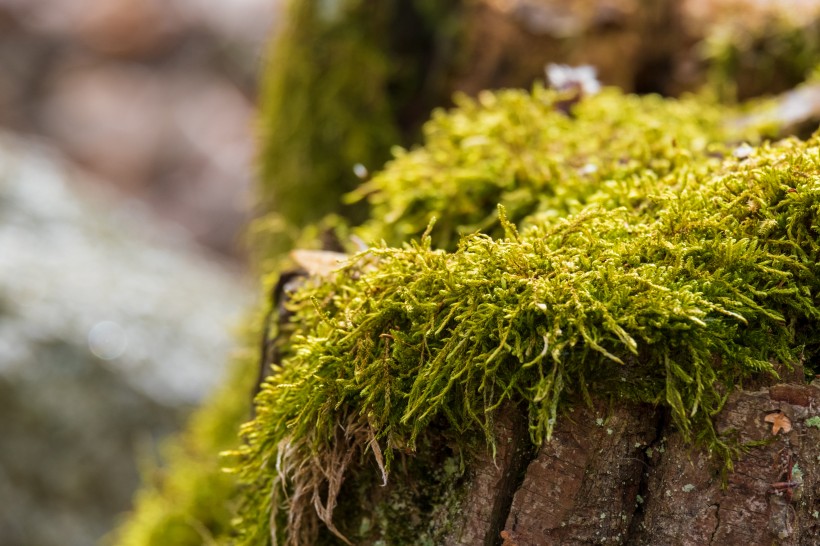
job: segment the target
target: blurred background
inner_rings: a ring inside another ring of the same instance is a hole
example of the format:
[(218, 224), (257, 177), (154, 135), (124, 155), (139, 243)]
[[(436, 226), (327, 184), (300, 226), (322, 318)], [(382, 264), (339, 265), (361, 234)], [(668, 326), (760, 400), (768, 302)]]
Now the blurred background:
[[(343, 205), (341, 197), (389, 159), (391, 145), (416, 145), (432, 109), (451, 104), (452, 93), (503, 87), (526, 87), (543, 80), (546, 63), (593, 64), (602, 83), (630, 91), (674, 96), (704, 88), (726, 102), (786, 92), (816, 74), (820, 53), (820, 0), (701, 0), (292, 0), (288, 10), (279, 0), (0, 0), (0, 543), (4, 546), (92, 545), (112, 529), (130, 507), (141, 466), (159, 460), (158, 445), (222, 379), (235, 343), (233, 326), (259, 296), (256, 279), (280, 253), (303, 239), (305, 228), (334, 213), (354, 223), (367, 216), (365, 205)], [(820, 100), (801, 94), (797, 104), (816, 119)]]
[(115, 189), (122, 198), (136, 198), (162, 218), (182, 226), (198, 243), (228, 257), (239, 257), (237, 238), (247, 218), (250, 201), (253, 114), (261, 54), (273, 28), (278, 3), (274, 0), (238, 0), (230, 2), (191, 0), (0, 0), (0, 125), (9, 131), (42, 137), (101, 184)]
[(242, 233), (251, 212), (254, 146), (253, 123), (261, 58), (278, 16), (276, 0), (0, 0), (0, 544), (7, 546), (89, 545), (97, 542), (129, 507), (139, 479), (138, 466), (156, 460), (161, 438), (182, 426), (191, 409), (220, 381), (234, 345), (234, 332), (256, 289), (247, 269)]

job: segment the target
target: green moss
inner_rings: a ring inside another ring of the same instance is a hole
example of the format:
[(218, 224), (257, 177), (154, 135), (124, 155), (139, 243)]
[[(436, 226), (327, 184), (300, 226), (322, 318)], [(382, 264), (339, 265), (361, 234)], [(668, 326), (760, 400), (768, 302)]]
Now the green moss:
[[(193, 415), (185, 433), (169, 442), (164, 449), (166, 462), (163, 467), (150, 469), (145, 476), (145, 484), (136, 497), (134, 512), (114, 534), (110, 541), (119, 546), (142, 546), (164, 544), (179, 546), (194, 546), (216, 544), (216, 539), (230, 534), (238, 487), (235, 477), (224, 472), (220, 452), (235, 446), (239, 426), (250, 416), (250, 396), (253, 380), (256, 376), (256, 353), (250, 349), (234, 360), (230, 376), (223, 387)], [(259, 335), (257, 328), (245, 336), (255, 345)]]
[[(260, 96), (259, 210), (270, 213), (256, 224), (254, 245), (265, 259), (291, 247), (303, 229), (330, 213), (338, 213), (357, 224), (365, 218), (366, 206), (340, 207), (340, 197), (359, 185), (353, 167), (360, 163), (373, 172), (390, 157), (390, 146), (417, 143), (419, 126), (434, 107), (449, 104), (451, 92), (464, 77), (463, 56), (471, 53), (467, 35), (486, 23), (473, 4), (464, 0), (290, 0), (285, 22), (271, 48)], [(723, 99), (735, 98), (735, 84), (742, 86), (741, 98), (785, 90), (802, 81), (820, 58), (816, 20), (801, 26), (780, 19), (753, 31), (750, 23), (723, 26), (709, 31), (710, 38), (704, 48), (713, 86)], [(478, 217), (459, 225), (464, 229), (494, 221), (485, 205), (495, 205), (476, 180), (474, 211), (461, 211)], [(508, 44), (512, 56), (495, 77), (481, 76), (488, 84), (531, 64), (516, 58), (515, 45)], [(689, 127), (712, 124), (721, 110), (715, 105), (701, 122), (697, 116), (677, 118)], [(623, 120), (653, 119), (654, 107), (647, 113), (612, 111)], [(724, 142), (714, 127), (708, 131), (711, 142)], [(704, 104), (683, 103), (704, 115)], [(525, 142), (531, 135), (520, 134), (510, 144)], [(470, 142), (473, 154), (480, 153), (480, 142)], [(378, 211), (396, 215), (398, 211), (385, 206)], [(425, 224), (413, 226), (413, 235), (418, 235)], [(517, 212), (511, 204), (507, 207), (514, 220)], [(572, 51), (579, 46), (570, 42), (563, 44)], [(475, 177), (469, 170), (462, 177)], [(516, 203), (525, 208), (532, 203)], [(435, 237), (445, 237), (442, 229)]]
[(564, 403), (593, 396), (653, 403), (667, 407), (683, 435), (728, 457), (731, 447), (715, 433), (711, 420), (730, 390), (748, 378), (774, 373), (772, 361), (789, 365), (814, 354), (818, 346), (820, 142), (788, 140), (733, 157), (733, 137), (722, 124), (728, 110), (693, 99), (678, 101), (622, 96), (612, 90), (579, 103), (569, 118), (555, 111), (556, 95), (537, 87), (531, 95), (517, 90), (483, 95), (477, 103), (463, 99), (459, 110), (437, 114), (426, 130), (427, 146), (399, 156), (362, 191), (374, 204), (374, 219), (361, 232), (397, 245), (418, 234), (433, 214), (440, 222), (417, 241), (396, 248), (381, 244), (358, 256), (331, 281), (308, 283), (291, 301), (295, 327), (290, 356), (265, 385), (257, 401), (257, 418), (243, 427), (244, 444), (235, 452), (235, 467), (245, 484), (237, 544), (267, 544), (272, 520), (277, 539), (291, 544), (316, 542), (320, 519), (336, 538), (345, 534), (334, 526), (333, 513), (343, 479), (370, 461), (371, 473), (396, 472), (396, 454), (415, 451), (432, 424), (455, 444), (478, 433), (491, 442), (494, 412), (509, 399), (528, 407), (531, 437), (536, 444), (548, 440)]
[[(728, 457), (731, 449), (710, 422), (730, 390), (752, 377), (774, 373), (773, 361), (787, 365), (813, 357), (820, 346), (818, 327), (820, 174), (820, 139), (786, 141), (745, 151), (738, 143), (761, 140), (754, 126), (738, 135), (725, 120), (738, 112), (694, 96), (680, 101), (628, 96), (609, 90), (579, 102), (568, 116), (558, 111), (561, 95), (539, 88), (482, 94), (477, 101), (460, 98), (458, 110), (437, 113), (425, 128), (426, 146), (398, 153), (394, 161), (356, 194), (373, 206), (373, 219), (355, 231), (374, 245), (330, 279), (313, 279), (292, 297), (287, 357), (265, 384), (256, 402), (256, 418), (242, 426), (242, 442), (238, 447), (232, 432), (245, 415), (255, 359), (254, 349), (220, 397), (172, 451), (167, 477), (140, 497), (137, 514), (121, 533), (121, 545), (225, 543), (256, 546), (276, 542), (294, 544), (340, 544), (345, 536), (361, 544), (439, 542), (449, 513), (457, 508), (446, 490), (463, 478), (459, 472), (424, 473), (424, 468), (442, 468), (474, 441), (494, 443), (492, 432), (497, 409), (510, 400), (527, 410), (533, 443), (548, 440), (564, 405), (596, 397), (652, 403), (666, 407), (683, 435)], [(218, 472), (219, 464), (231, 465), (242, 484)], [(222, 449), (233, 450), (220, 464), (214, 455)], [(378, 487), (389, 474), (388, 488)]]
[(813, 427), (820, 429), (820, 416), (813, 416), (813, 417), (806, 419), (804, 423), (805, 423), (806, 426)]
[[(759, 139), (759, 128), (751, 127), (740, 133), (725, 122), (733, 111), (703, 98), (688, 97), (678, 101), (652, 96), (625, 96), (611, 88), (575, 106), (572, 117), (565, 116), (556, 106), (566, 97), (538, 86), (531, 94), (517, 90), (482, 93), (476, 101), (465, 96), (456, 97), (458, 109), (451, 112), (437, 111), (424, 129), (425, 147), (408, 152), (397, 148), (388, 168), (355, 191), (351, 199), (367, 199), (372, 209), (371, 219), (357, 231), (364, 240), (384, 240), (395, 246), (421, 235), (432, 217), (437, 217), (437, 229), (432, 233), (434, 247), (454, 249), (460, 235), (480, 231), (497, 237), (503, 233), (495, 208), (499, 203), (505, 207), (512, 223), (531, 222), (540, 214), (560, 216), (578, 212), (592, 200), (601, 199), (601, 191), (625, 205), (644, 198), (645, 189), (633, 184), (651, 184), (651, 177), (663, 177), (685, 168), (691, 171), (689, 176), (699, 176), (720, 163), (720, 158), (731, 154), (734, 142)], [(628, 189), (601, 186), (632, 184)], [(605, 205), (612, 208), (620, 203), (610, 202)]]
[(704, 59), (708, 64), (708, 82), (724, 100), (747, 100), (751, 97), (782, 92), (788, 90), (805, 81), (820, 60), (820, 19), (809, 19), (798, 23), (780, 15), (762, 25), (729, 23), (713, 29), (703, 45)]
[(257, 231), (267, 236), (254, 238), (265, 255), (289, 248), (302, 228), (330, 213), (338, 211), (361, 221), (364, 210), (340, 209), (340, 197), (359, 183), (353, 168), (357, 163), (374, 170), (388, 158), (391, 145), (414, 140), (419, 125), (433, 106), (446, 102), (445, 75), (435, 70), (450, 65), (445, 55), (456, 34), (455, 16), (461, 1), (432, 2), (424, 0), (291, 0), (285, 25), (273, 45), (261, 93), (260, 209), (274, 213), (257, 225)]

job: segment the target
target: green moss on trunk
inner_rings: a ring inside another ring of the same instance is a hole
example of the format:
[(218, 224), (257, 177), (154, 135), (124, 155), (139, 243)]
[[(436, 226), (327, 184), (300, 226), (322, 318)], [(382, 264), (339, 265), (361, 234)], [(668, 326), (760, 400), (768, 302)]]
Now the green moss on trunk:
[[(432, 108), (447, 101), (446, 73), (438, 73), (451, 61), (444, 61), (457, 32), (454, 16), (461, 4), (457, 1), (432, 2), (421, 0), (356, 0), (334, 1), (294, 0), (289, 3), (287, 23), (273, 46), (261, 95), (260, 138), (260, 207), (273, 215), (257, 224), (257, 230), (267, 235), (262, 253), (273, 253), (289, 248), (301, 228), (333, 212), (340, 212), (340, 197), (359, 183), (352, 167), (358, 163), (371, 170), (385, 163), (391, 146), (416, 140), (417, 129)], [(345, 215), (360, 220), (364, 217), (363, 208), (346, 208)]]
[[(178, 502), (175, 521), (200, 521), (238, 505), (231, 529), (216, 523), (209, 531), (217, 543), (255, 546), (268, 543), (337, 544), (346, 539), (369, 544), (417, 544), (421, 535), (433, 541), (442, 528), (427, 523), (448, 519), (454, 500), (441, 493), (460, 479), (460, 472), (420, 476), (419, 465), (458, 460), (469, 443), (494, 441), (493, 424), (500, 407), (509, 402), (526, 409), (533, 443), (547, 440), (567, 403), (596, 397), (664, 405), (685, 437), (730, 459), (734, 445), (717, 435), (711, 421), (730, 391), (748, 379), (775, 373), (773, 362), (787, 366), (812, 358), (820, 345), (818, 294), (820, 287), (820, 138), (741, 147), (760, 138), (756, 128), (734, 133), (725, 122), (737, 112), (696, 97), (677, 101), (623, 95), (611, 89), (580, 101), (566, 115), (561, 109), (567, 97), (539, 87), (531, 91), (486, 92), (476, 101), (462, 98), (454, 112), (437, 112), (425, 128), (426, 146), (412, 151), (398, 151), (394, 161), (356, 194), (373, 205), (373, 219), (355, 231), (373, 246), (355, 257), (330, 279), (312, 279), (291, 297), (292, 329), (284, 361), (266, 381), (256, 401), (256, 417), (242, 427), (242, 441), (225, 462), (239, 475), (240, 486), (229, 480), (197, 502)], [(171, 468), (189, 499), (214, 475), (214, 465), (186, 472)], [(159, 542), (164, 529), (150, 521), (134, 521)], [(239, 380), (227, 395), (241, 401), (246, 395)], [(223, 421), (234, 423), (242, 412), (238, 403)], [(224, 448), (232, 442), (203, 443), (205, 450)], [(401, 523), (402, 511), (421, 521)], [(385, 475), (390, 487), (374, 494)]]
[[(239, 485), (234, 476), (225, 473), (219, 452), (235, 447), (238, 427), (249, 417), (250, 395), (258, 364), (256, 352), (248, 349), (234, 360), (230, 375), (215, 395), (193, 415), (185, 433), (167, 443), (163, 450), (164, 468), (147, 468), (144, 477), (145, 484), (136, 497), (134, 514), (117, 530), (114, 543), (120, 546), (143, 546), (164, 544), (178, 546), (213, 545), (217, 539), (231, 536)], [(249, 347), (255, 344), (261, 334), (257, 326), (248, 330), (244, 337)]]
[[(492, 422), (498, 408), (508, 400), (528, 406), (531, 437), (536, 444), (548, 439), (565, 400), (598, 396), (664, 405), (683, 434), (730, 459), (732, 445), (715, 433), (711, 420), (730, 391), (749, 377), (775, 373), (772, 363), (794, 364), (817, 348), (820, 173), (818, 142), (789, 140), (754, 150), (727, 144), (721, 109), (708, 103), (619, 96), (614, 90), (580, 102), (569, 117), (556, 110), (560, 95), (538, 88), (531, 94), (514, 90), (486, 95), (449, 114), (439, 113), (426, 129), (426, 147), (400, 156), (364, 190), (374, 202), (377, 214), (362, 233), (396, 242), (409, 239), (436, 213), (442, 222), (417, 241), (398, 248), (381, 244), (355, 258), (332, 279), (309, 283), (291, 299), (297, 333), (291, 338), (291, 355), (267, 382), (257, 400), (257, 418), (243, 427), (244, 444), (236, 451), (235, 467), (246, 485), (238, 545), (266, 543), (273, 511), (277, 539), (292, 544), (314, 543), (317, 517), (340, 538), (332, 513), (345, 476), (367, 463), (394, 473), (396, 452), (414, 451), (432, 421), (447, 423), (438, 433), (455, 443), (482, 433), (492, 444)], [(484, 214), (493, 202), (506, 203), (514, 213)], [(482, 228), (487, 233), (457, 234)]]

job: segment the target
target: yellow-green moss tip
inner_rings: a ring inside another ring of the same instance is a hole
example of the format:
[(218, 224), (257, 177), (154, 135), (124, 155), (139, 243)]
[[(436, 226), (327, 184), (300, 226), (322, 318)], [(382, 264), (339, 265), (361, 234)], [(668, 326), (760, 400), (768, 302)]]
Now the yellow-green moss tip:
[[(666, 100), (656, 96), (625, 96), (613, 88), (577, 103), (569, 117), (559, 110), (560, 94), (538, 86), (530, 93), (519, 90), (482, 93), (476, 101), (464, 96), (457, 97), (458, 108), (451, 112), (437, 111), (424, 127), (425, 147), (408, 152), (398, 149), (388, 167), (353, 193), (351, 199), (368, 199), (372, 209), (371, 218), (358, 232), (366, 240), (384, 240), (395, 246), (421, 234), (433, 215), (439, 220), (432, 240), (438, 248), (454, 248), (460, 235), (480, 231), (497, 237), (502, 234), (495, 207), (502, 203), (513, 223), (530, 222), (539, 214), (562, 216), (579, 211), (601, 191), (618, 202), (605, 203), (609, 207), (630, 204), (645, 197), (645, 190), (638, 184), (651, 184), (650, 177), (662, 177), (687, 169), (692, 177), (708, 172), (742, 140), (758, 140), (757, 128), (749, 127), (740, 132), (725, 122), (733, 111), (702, 98), (691, 97), (680, 100)], [(622, 191), (609, 191), (600, 186), (622, 185)]]

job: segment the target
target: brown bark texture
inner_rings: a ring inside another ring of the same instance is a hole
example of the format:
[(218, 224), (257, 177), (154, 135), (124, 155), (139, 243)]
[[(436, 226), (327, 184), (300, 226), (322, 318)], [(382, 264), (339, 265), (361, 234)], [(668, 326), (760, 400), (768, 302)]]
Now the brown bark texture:
[(744, 448), (727, 474), (721, 460), (685, 441), (660, 410), (644, 405), (626, 404), (578, 406), (557, 423), (553, 439), (530, 451), (522, 414), (508, 408), (495, 428), (499, 438), (497, 457), (477, 456), (472, 466), (459, 518), (447, 544), (522, 546), (611, 544), (632, 545), (820, 545), (820, 428), (808, 420), (820, 413), (820, 389), (796, 383), (784, 383), (753, 390), (740, 390), (731, 395), (715, 422), (718, 432), (734, 436)]

